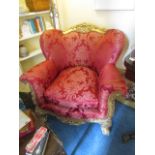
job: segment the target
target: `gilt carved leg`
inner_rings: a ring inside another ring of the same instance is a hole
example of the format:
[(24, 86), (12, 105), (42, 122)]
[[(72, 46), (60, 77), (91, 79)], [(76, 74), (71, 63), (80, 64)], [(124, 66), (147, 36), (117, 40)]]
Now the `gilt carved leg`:
[(106, 127), (108, 128), (104, 127), (101, 127), (101, 130), (103, 134), (109, 136), (110, 134), (110, 128)]
[(113, 116), (115, 109), (115, 101), (117, 98), (118, 97), (122, 95), (118, 92), (114, 92), (109, 96), (108, 101), (108, 114), (106, 120), (105, 118), (101, 124), (101, 129), (103, 134), (105, 135), (109, 135), (110, 133), (110, 128), (112, 125), (112, 120), (111, 120)]
[(108, 136), (110, 133), (110, 127), (112, 126), (112, 122), (110, 118), (108, 118), (102, 122), (101, 125), (101, 130), (103, 134)]

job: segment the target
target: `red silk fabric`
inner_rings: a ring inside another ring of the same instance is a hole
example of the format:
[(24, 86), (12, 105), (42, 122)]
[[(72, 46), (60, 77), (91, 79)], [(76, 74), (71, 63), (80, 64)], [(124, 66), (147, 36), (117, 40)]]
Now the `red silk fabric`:
[(62, 71), (60, 74), (55, 80), (48, 88), (45, 92), (45, 96), (49, 101), (50, 102), (54, 102), (58, 105), (60, 105), (69, 108), (97, 108), (98, 106), (98, 96), (97, 81), (98, 77), (95, 71), (92, 71), (91, 69), (84, 67), (77, 66), (79, 67), (66, 68), (68, 69)]
[(108, 108), (108, 98), (110, 94), (114, 91), (120, 91), (124, 95), (127, 89), (124, 79), (115, 66), (115, 64), (120, 54), (124, 47), (125, 41), (125, 36), (121, 31), (113, 29), (109, 29), (105, 34), (94, 32), (85, 33), (73, 32), (67, 34), (63, 34), (61, 30), (50, 30), (46, 31), (41, 35), (40, 40), (40, 45), (43, 52), (47, 60), (39, 65), (36, 66), (27, 72), (22, 75), (20, 79), (23, 81), (28, 81), (33, 88), (35, 92), (38, 105), (42, 108), (53, 112), (58, 115), (65, 116), (65, 117), (89, 119), (105, 118), (107, 116)]
[(55, 30), (51, 30), (47, 31), (41, 35), (40, 42), (41, 47), (44, 54), (46, 58), (54, 61), (58, 67), (59, 69), (63, 69), (67, 67), (80, 65), (94, 68), (99, 73), (101, 69), (105, 64), (110, 63), (115, 63), (119, 56), (124, 46), (125, 40), (124, 34), (121, 31), (113, 29), (109, 29), (111, 30), (107, 30), (105, 34), (98, 33), (96, 32), (82, 33), (74, 32), (67, 34), (63, 34), (62, 31)]

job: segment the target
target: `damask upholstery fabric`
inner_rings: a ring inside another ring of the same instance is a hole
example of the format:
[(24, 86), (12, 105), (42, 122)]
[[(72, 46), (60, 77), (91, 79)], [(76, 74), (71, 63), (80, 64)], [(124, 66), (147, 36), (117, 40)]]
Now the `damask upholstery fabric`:
[(106, 31), (105, 35), (96, 32), (92, 32), (84, 33), (74, 32), (67, 34), (63, 35), (62, 31), (56, 30), (51, 30), (44, 32), (40, 39), (40, 44), (43, 52), (46, 58), (54, 61), (58, 67), (59, 69), (63, 69), (67, 67), (80, 65), (87, 66), (91, 67), (97, 70), (98, 74), (99, 73), (103, 66), (108, 63), (115, 63), (121, 52), (124, 46), (125, 40), (124, 34), (120, 31), (115, 29), (111, 29)]
[(119, 71), (115, 66), (114, 64), (108, 64), (104, 66), (100, 73), (99, 78), (99, 88), (102, 89), (102, 88), (105, 89), (109, 90), (109, 92), (116, 91), (120, 91), (124, 96), (127, 92), (127, 87), (125, 81), (123, 77)]
[(38, 105), (42, 108), (53, 112), (58, 115), (75, 118), (82, 118), (86, 119), (99, 118), (103, 118), (107, 116), (108, 108), (108, 98), (110, 94), (114, 91), (120, 91), (124, 96), (126, 92), (126, 85), (124, 79), (115, 66), (115, 64), (120, 54), (124, 47), (125, 43), (125, 37), (123, 33), (119, 30), (111, 29), (107, 30), (105, 34), (103, 34), (96, 32), (81, 33), (79, 32), (72, 32), (67, 34), (63, 34), (63, 32), (55, 29), (46, 31), (41, 35), (40, 40), (40, 45), (44, 55), (46, 56), (46, 61), (36, 66), (32, 69), (22, 75), (20, 79), (23, 81), (28, 81), (34, 90), (36, 95)]
[(98, 96), (97, 81), (98, 77), (95, 71), (92, 70), (88, 68), (80, 66), (76, 66), (78, 67), (74, 67), (68, 68), (62, 71), (55, 80), (47, 89), (45, 92), (45, 97), (50, 101), (48, 102), (53, 102), (57, 104), (65, 107), (74, 108), (97, 108), (98, 106)]
[(61, 116), (72, 118), (79, 119), (84, 119), (88, 120), (93, 119), (101, 119), (105, 117), (106, 117), (105, 111), (101, 112), (98, 109), (94, 108), (84, 108), (86, 109), (80, 108), (67, 108), (63, 106), (57, 105), (52, 102), (53, 103), (43, 104), (42, 103), (41, 108), (49, 111), (53, 112), (58, 115)]
[(35, 92), (37, 101), (40, 104), (45, 103), (44, 93), (47, 88), (52, 81), (56, 76), (58, 71), (56, 67), (54, 62), (51, 60), (47, 60), (43, 62), (38, 65), (37, 65), (25, 73), (20, 77), (20, 80), (29, 82), (29, 83), (32, 87)]
[(99, 80), (99, 110), (102, 111), (100, 112), (105, 111), (106, 114), (108, 109), (107, 105), (108, 99), (108, 98), (111, 93), (115, 91), (118, 91), (122, 93), (122, 95), (125, 95), (127, 92), (127, 88), (126, 83), (124, 78), (119, 71), (115, 66), (114, 64), (106, 64), (102, 69), (99, 75), (98, 82)]

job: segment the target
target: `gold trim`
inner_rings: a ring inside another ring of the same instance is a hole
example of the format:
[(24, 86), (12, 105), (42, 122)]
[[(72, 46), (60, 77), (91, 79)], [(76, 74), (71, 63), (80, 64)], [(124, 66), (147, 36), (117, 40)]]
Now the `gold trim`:
[(120, 92), (114, 92), (109, 96), (108, 101), (108, 113), (106, 118), (98, 119), (76, 119), (67, 117), (59, 116), (54, 113), (50, 111), (41, 109), (37, 104), (36, 101), (35, 92), (34, 92), (32, 87), (31, 86), (31, 91), (33, 100), (36, 105), (36, 113), (43, 115), (46, 114), (52, 115), (54, 116), (61, 121), (61, 122), (70, 124), (71, 125), (78, 125), (83, 124), (88, 122), (91, 123), (99, 123), (101, 125), (101, 129), (108, 128), (110, 128), (112, 126), (112, 122), (111, 120), (115, 111), (115, 106), (116, 100), (120, 101), (121, 103), (133, 108), (134, 108), (134, 102), (132, 102), (128, 100), (127, 100), (122, 96)]
[(107, 117), (111, 119), (112, 118), (115, 111), (115, 103), (117, 102), (115, 102), (117, 98), (121, 96), (121, 93), (119, 92), (114, 92), (109, 96), (108, 101), (108, 112)]
[(59, 116), (54, 113), (50, 111), (41, 109), (37, 104), (36, 102), (36, 98), (35, 93), (32, 87), (31, 86), (31, 91), (33, 100), (36, 106), (36, 112), (40, 113), (41, 115), (45, 113), (45, 114), (49, 114), (54, 116), (58, 119), (64, 123), (67, 123), (73, 125), (78, 125), (83, 124), (87, 122), (93, 123), (97, 123), (101, 124), (102, 127), (111, 127), (112, 124), (111, 119), (114, 113), (115, 109), (115, 103), (116, 99), (119, 99), (122, 95), (118, 92), (114, 92), (109, 96), (108, 101), (108, 113), (106, 118), (100, 119), (76, 119), (67, 117)]
[(94, 32), (103, 33), (103, 35), (106, 31), (106, 29), (104, 28), (100, 28), (94, 25), (85, 23), (81, 23), (83, 24), (79, 24), (72, 27), (67, 30), (63, 31), (63, 34), (67, 34), (71, 32), (75, 32), (86, 33), (94, 31)]
[(52, 112), (47, 110), (42, 109), (38, 106), (36, 106), (35, 112), (41, 115), (48, 114), (54, 116), (61, 121), (61, 122), (70, 124), (71, 125), (80, 125), (88, 122), (91, 123), (98, 123), (105, 127), (110, 127), (112, 123), (111, 124), (111, 120), (110, 118), (98, 119), (76, 119), (67, 117), (59, 116)]
[(131, 100), (125, 99), (125, 97), (121, 96), (120, 95), (117, 99), (118, 101), (125, 105), (130, 107), (131, 108), (135, 109), (135, 102)]
[(120, 92), (114, 92), (109, 96), (108, 101), (108, 113), (107, 117), (110, 118), (112, 118), (115, 111), (115, 105), (116, 101), (122, 102), (120, 103), (123, 104), (127, 106), (129, 106), (129, 107), (134, 109), (135, 107), (135, 102), (127, 99), (125, 97), (124, 98)]

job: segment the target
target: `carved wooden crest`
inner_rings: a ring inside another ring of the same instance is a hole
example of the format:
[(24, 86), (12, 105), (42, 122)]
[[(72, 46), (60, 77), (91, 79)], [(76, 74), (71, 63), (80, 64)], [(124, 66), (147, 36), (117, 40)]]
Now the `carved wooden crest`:
[(65, 34), (72, 32), (76, 32), (85, 33), (93, 31), (96, 32), (101, 33), (105, 33), (106, 31), (106, 29), (104, 28), (102, 29), (94, 25), (89, 24), (85, 23), (81, 23), (83, 24), (79, 24), (74, 26), (63, 32)]

